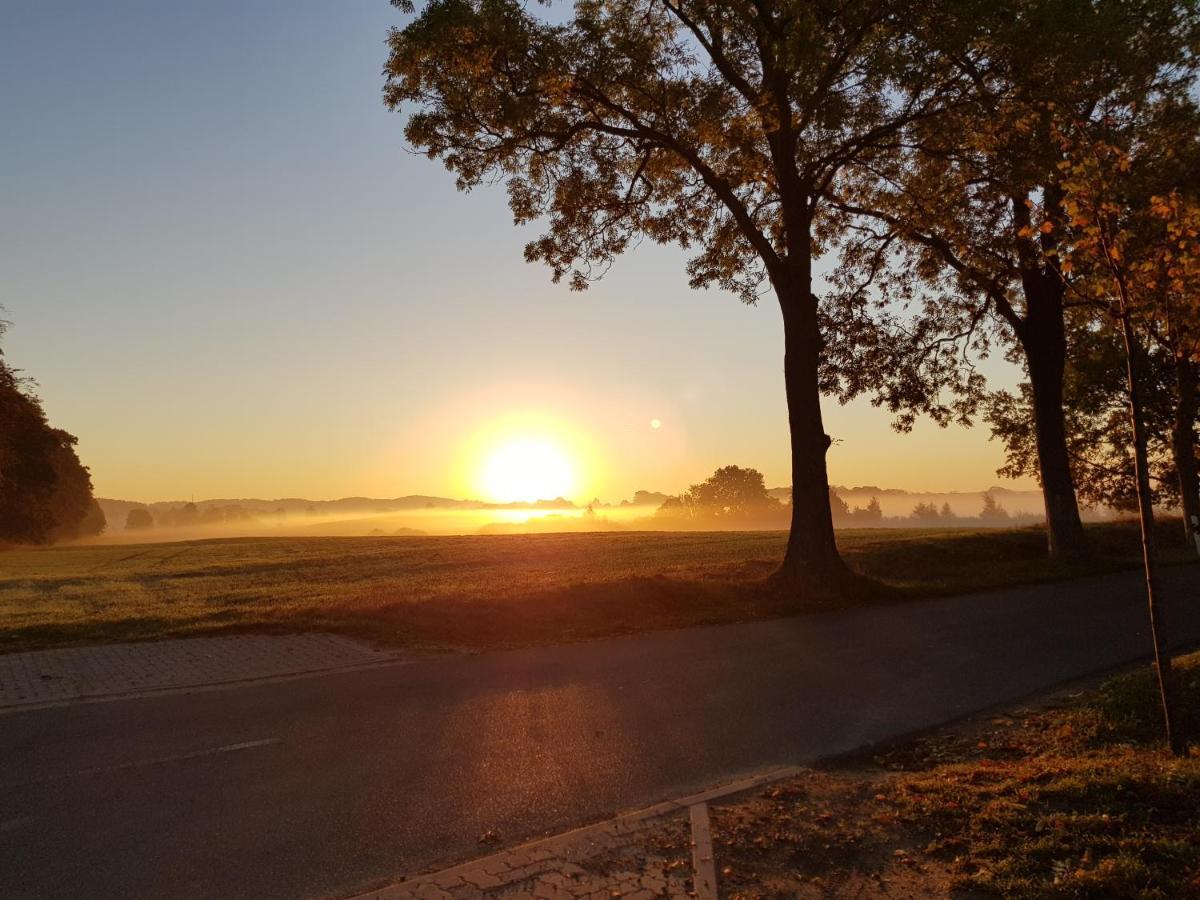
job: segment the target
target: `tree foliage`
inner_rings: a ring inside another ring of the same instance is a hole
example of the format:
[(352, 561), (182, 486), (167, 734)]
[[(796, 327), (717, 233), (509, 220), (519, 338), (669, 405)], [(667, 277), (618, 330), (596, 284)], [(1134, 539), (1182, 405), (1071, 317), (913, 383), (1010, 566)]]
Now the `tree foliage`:
[(88, 470), (80, 463), (74, 448), (77, 439), (65, 431), (50, 426), (39, 401), (13, 369), (0, 356), (0, 542), (44, 544), (101, 533), (105, 525), (104, 517), (94, 499)]
[(687, 0), (585, 0), (565, 24), (544, 22), (515, 0), (434, 0), (410, 26), (392, 31), (385, 97), (391, 107), (417, 103), (405, 131), (411, 143), (455, 172), (462, 190), (496, 178), (505, 182), (516, 223), (545, 222), (547, 231), (526, 246), (526, 254), (582, 290), (640, 236), (694, 250), (689, 269), (692, 286), (719, 285), (754, 303), (767, 279), (783, 280), (790, 265), (808, 266), (814, 249), (809, 234), (828, 239), (834, 226), (821, 203), (846, 168), (881, 150), (905, 123), (932, 115), (949, 89), (941, 56), (922, 47), (943, 23), (926, 4), (881, 0), (856, 3), (784, 2), (714, 4)]
[(939, 517), (939, 509), (934, 503), (920, 502), (914, 506), (911, 514), (912, 518), (921, 521), (936, 521)]
[[(1074, 481), (1084, 504), (1126, 511), (1136, 510), (1137, 502), (1133, 470), (1132, 439), (1120, 342), (1110, 329), (1076, 321), (1070, 330), (1070, 352), (1065, 373), (1063, 409)], [(1172, 364), (1160, 351), (1146, 356), (1144, 380), (1152, 482), (1155, 504), (1175, 505), (1179, 499), (1178, 478), (1170, 446), (1174, 399)], [(1010, 478), (1039, 477), (1030, 385), (1025, 381), (1014, 391), (995, 391), (989, 396), (986, 418), (993, 434), (1004, 446), (1005, 462), (997, 473)]]
[(1010, 515), (1006, 508), (1002, 505), (998, 503), (994, 495), (990, 492), (983, 494), (983, 505), (978, 517), (982, 520), (989, 522), (1005, 521), (1009, 519)]
[(126, 517), (125, 526), (125, 530), (129, 531), (144, 530), (151, 529), (154, 525), (154, 520), (152, 515), (148, 509), (138, 507), (129, 510)]
[(717, 469), (706, 481), (693, 485), (681, 495), (664, 501), (657, 514), (663, 517), (680, 517), (692, 519), (711, 519), (729, 522), (761, 519), (780, 512), (782, 508), (780, 502), (768, 494), (763, 475), (755, 469), (730, 465)]
[(867, 392), (896, 415), (899, 427), (910, 427), (916, 415), (966, 423), (987, 395), (971, 360), (988, 353), (997, 338), (1007, 345), (1040, 326), (1030, 316), (1030, 295), (1038, 285), (1061, 290), (1058, 250), (1069, 213), (1063, 208), (1062, 123), (1124, 123), (1140, 118), (1147, 103), (1184, 105), (1195, 71), (1198, 22), (1194, 0), (1038, 0), (1001, 0), (980, 13), (978, 29), (954, 61), (969, 85), (968, 95), (936, 118), (909, 123), (903, 141), (843, 182), (838, 207), (855, 215), (844, 250), (835, 307), (837, 317), (862, 323), (863, 336), (837, 348), (844, 362), (832, 372), (828, 385), (846, 398)]
[(1194, 386), (1200, 355), (1200, 196), (1194, 170), (1200, 159), (1200, 113), (1191, 104), (1150, 108), (1135, 128), (1125, 123), (1105, 123), (1103, 128), (1084, 129), (1078, 125), (1063, 131), (1064, 207), (1069, 215), (1069, 242), (1063, 249), (1061, 265), (1071, 294), (1081, 302), (1079, 331), (1096, 333), (1089, 343), (1110, 345), (1106, 366), (1096, 365), (1084, 370), (1088, 386), (1114, 395), (1113, 366), (1122, 360), (1121, 342), (1111, 325), (1129, 319), (1152, 471), (1168, 499), (1179, 499), (1179, 486), (1171, 469), (1195, 465), (1194, 437), (1176, 445), (1173, 431), (1182, 428), (1193, 434), (1199, 412), (1194, 395), (1189, 400), (1179, 381), (1190, 379)]

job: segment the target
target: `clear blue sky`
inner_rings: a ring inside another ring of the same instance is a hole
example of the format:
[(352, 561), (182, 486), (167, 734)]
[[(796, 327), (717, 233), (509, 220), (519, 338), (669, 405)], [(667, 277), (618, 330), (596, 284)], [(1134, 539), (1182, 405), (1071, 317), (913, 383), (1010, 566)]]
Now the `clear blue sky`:
[[(583, 460), (577, 492), (617, 499), (639, 488), (678, 490), (727, 462), (757, 466), (772, 484), (788, 483), (779, 314), (769, 302), (752, 309), (721, 293), (688, 291), (680, 251), (646, 245), (621, 260), (602, 284), (580, 295), (550, 284), (546, 270), (521, 261), (526, 234), (512, 227), (501, 189), (459, 195), (441, 166), (406, 151), (401, 116), (386, 112), (380, 98), (387, 28), (403, 19), (385, 0), (214, 0), (200, 2), (6, 3), (0, 14), (0, 254), (9, 361), (36, 378), (52, 422), (75, 433), (100, 495), (150, 500), (188, 497), (462, 494), (471, 492), (481, 434), (562, 431), (564, 446)], [(893, 435), (886, 415), (859, 403), (845, 409), (827, 403), (833, 481), (924, 489), (981, 489), (993, 484), (1001, 453), (982, 428), (942, 432), (926, 423), (912, 436)]]

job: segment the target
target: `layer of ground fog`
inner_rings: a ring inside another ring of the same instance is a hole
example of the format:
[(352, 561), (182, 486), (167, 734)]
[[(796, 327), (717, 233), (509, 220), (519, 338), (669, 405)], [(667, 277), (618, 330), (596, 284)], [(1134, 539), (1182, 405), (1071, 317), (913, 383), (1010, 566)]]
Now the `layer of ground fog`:
[[(649, 532), (446, 537), (235, 539), (120, 546), (68, 547), (0, 552), (0, 652), (101, 641), (123, 641), (237, 631), (329, 631), (422, 649), (476, 649), (558, 642), (656, 629), (788, 615), (827, 605), (774, 587), (766, 580), (782, 559), (786, 535), (778, 532), (666, 533)], [(838, 541), (849, 566), (885, 586), (875, 596), (842, 602), (888, 602), (1070, 577), (1137, 566), (1141, 549), (1135, 527), (1125, 523), (1089, 527), (1095, 554), (1088, 563), (1062, 564), (1047, 559), (1042, 530), (868, 530), (839, 532)], [(1161, 541), (1168, 561), (1187, 559), (1178, 523), (1163, 523)]]
[[(1200, 752), (1177, 760), (1163, 747), (1153, 674), (1145, 668), (1094, 688), (946, 728), (883, 753), (839, 761), (743, 798), (726, 801), (710, 810), (721, 895), (727, 898), (885, 898), (908, 897), (1150, 898), (1200, 898)], [(1186, 708), (1200, 710), (1200, 653), (1177, 661)], [(654, 849), (659, 856), (685, 859), (689, 851), (677, 828), (664, 827)]]

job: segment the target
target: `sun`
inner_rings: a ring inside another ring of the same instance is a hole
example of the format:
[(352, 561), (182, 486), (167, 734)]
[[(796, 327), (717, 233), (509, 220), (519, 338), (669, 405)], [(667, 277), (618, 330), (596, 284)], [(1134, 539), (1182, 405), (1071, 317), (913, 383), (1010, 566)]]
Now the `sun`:
[(530, 502), (571, 496), (575, 485), (574, 467), (567, 453), (552, 440), (539, 437), (521, 437), (506, 440), (491, 451), (484, 461), (480, 481), (490, 500), (501, 502)]

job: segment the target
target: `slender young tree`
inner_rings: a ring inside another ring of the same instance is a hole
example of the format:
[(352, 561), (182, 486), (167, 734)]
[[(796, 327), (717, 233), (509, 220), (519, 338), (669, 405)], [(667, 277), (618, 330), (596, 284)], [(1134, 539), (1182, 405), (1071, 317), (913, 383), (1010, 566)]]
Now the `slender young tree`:
[(1124, 147), (1082, 128), (1064, 137), (1067, 158), (1062, 162), (1064, 201), (1071, 231), (1069, 247), (1059, 264), (1070, 290), (1091, 304), (1118, 334), (1123, 350), (1149, 616), (1167, 740), (1173, 754), (1187, 754), (1184, 712), (1179, 706), (1171, 664), (1170, 635), (1160, 603), (1143, 389), (1146, 366), (1145, 337), (1173, 317), (1179, 323), (1200, 319), (1196, 296), (1187, 288), (1200, 273), (1200, 215), (1182, 211), (1179, 193), (1155, 194), (1158, 154), (1171, 151), (1150, 141), (1132, 140)]
[(838, 229), (837, 217), (827, 202), (848, 172), (889, 149), (907, 128), (936, 117), (960, 93), (963, 74), (948, 63), (942, 45), (963, 39), (959, 21), (970, 21), (969, 3), (943, 5), (903, 0), (736, 0), (718, 4), (696, 0), (581, 0), (565, 23), (537, 18), (517, 0), (432, 0), (408, 26), (391, 31), (385, 90), (387, 106), (412, 109), (405, 133), (412, 144), (456, 173), (460, 190), (495, 180), (505, 181), (516, 223), (545, 223), (544, 234), (527, 245), (525, 254), (581, 290), (639, 237), (677, 244), (695, 252), (688, 266), (692, 287), (719, 286), (752, 303), (769, 291), (780, 305), (784, 332), (784, 378), (791, 439), (792, 521), (781, 577), (814, 593), (838, 590), (850, 580), (834, 541), (826, 460), (831, 441), (823, 425), (819, 373), (826, 341), (813, 288), (813, 262)]
[[(1054, 123), (1063, 117), (1086, 121), (1126, 115), (1154, 98), (1186, 93), (1192, 71), (1197, 21), (1195, 0), (998, 0), (980, 20), (980, 33), (973, 50), (954, 59), (971, 86), (971, 100), (934, 122), (915, 121), (894, 153), (882, 156), (857, 191), (848, 193), (843, 208), (884, 224), (874, 243), (897, 241), (905, 250), (902, 272), (891, 280), (892, 299), (909, 297), (914, 279), (936, 287), (925, 319), (944, 322), (959, 339), (977, 340), (982, 314), (997, 320), (1004, 340), (1013, 342), (1028, 374), (1038, 473), (1044, 497), (1050, 553), (1075, 557), (1086, 552), (1063, 418), (1064, 371), (1067, 358), (1065, 286), (1056, 260), (1063, 229), (1061, 149), (1054, 135)], [(893, 367), (906, 381), (900, 390), (891, 387), (890, 406), (928, 402), (929, 387), (911, 390), (911, 367)], [(976, 380), (967, 380), (967, 403), (956, 411), (960, 419), (979, 397)], [(873, 269), (877, 251), (858, 251), (858, 265)], [(927, 355), (931, 342), (918, 339), (915, 351)], [(932, 376), (947, 375), (943, 365)]]

